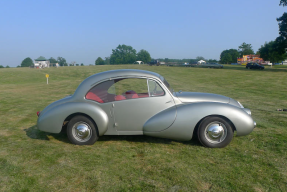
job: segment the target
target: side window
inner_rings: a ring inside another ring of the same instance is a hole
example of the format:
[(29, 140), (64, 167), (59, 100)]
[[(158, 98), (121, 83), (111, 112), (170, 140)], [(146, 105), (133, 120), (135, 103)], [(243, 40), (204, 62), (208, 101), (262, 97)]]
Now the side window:
[(116, 101), (120, 100), (131, 99), (141, 98), (145, 97), (149, 97), (147, 85), (147, 80), (142, 78), (127, 78), (125, 79), (119, 79), (115, 80), (115, 91), (116, 95), (115, 99)]
[(148, 80), (149, 92), (150, 97), (161, 96), (165, 95), (165, 92), (164, 91), (158, 83), (152, 80)]
[(86, 99), (91, 100), (93, 100), (100, 103), (104, 103), (114, 101), (115, 95), (115, 89), (113, 89), (114, 85), (114, 80), (111, 80), (100, 83), (91, 89), (89, 91), (86, 95)]
[(147, 84), (147, 79), (139, 78), (122, 78), (120, 79), (108, 80), (97, 85), (91, 89), (90, 89), (86, 95), (86, 99), (95, 101), (99, 103), (104, 103), (123, 100), (130, 99), (134, 99), (138, 98), (149, 97), (148, 89)]

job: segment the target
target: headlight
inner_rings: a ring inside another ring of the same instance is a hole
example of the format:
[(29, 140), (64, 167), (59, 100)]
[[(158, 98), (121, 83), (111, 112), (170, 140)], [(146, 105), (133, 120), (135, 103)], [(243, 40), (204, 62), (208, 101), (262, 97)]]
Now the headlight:
[(244, 108), (244, 106), (238, 101), (237, 101), (241, 108)]

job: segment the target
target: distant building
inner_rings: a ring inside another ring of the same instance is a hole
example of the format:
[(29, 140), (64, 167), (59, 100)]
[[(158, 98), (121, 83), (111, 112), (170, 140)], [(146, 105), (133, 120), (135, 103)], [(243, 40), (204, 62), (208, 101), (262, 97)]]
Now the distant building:
[(283, 65), (287, 65), (287, 60), (283, 61), (282, 62)]
[(50, 61), (44, 57), (42, 56), (40, 56), (40, 57), (34, 60), (34, 67), (37, 68), (49, 68), (50, 66)]

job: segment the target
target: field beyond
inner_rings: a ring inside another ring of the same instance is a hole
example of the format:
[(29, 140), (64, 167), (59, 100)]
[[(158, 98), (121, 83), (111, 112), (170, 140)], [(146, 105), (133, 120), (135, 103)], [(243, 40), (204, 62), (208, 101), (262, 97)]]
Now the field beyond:
[[(216, 69), (181, 67), (161, 67), (142, 65), (123, 65), (115, 66), (94, 66), (66, 67), (43, 69), (17, 68), (0, 68), (0, 191), (259, 191), (287, 191), (287, 112), (275, 110), (287, 107), (287, 68), (282, 66), (268, 67), (264, 70), (248, 70), (241, 66), (224, 66), (224, 69)], [(87, 77), (93, 74), (107, 70), (133, 68), (153, 71), (163, 75), (175, 90), (216, 93), (227, 96), (240, 101), (245, 107), (251, 109), (253, 118), (257, 122), (257, 126), (250, 135), (242, 137), (234, 137), (232, 141), (226, 148), (220, 149), (203, 148), (196, 139), (186, 142), (143, 136), (102, 136), (93, 146), (75, 146), (69, 142), (65, 133), (57, 134), (52, 134), (39, 131), (36, 126), (37, 117), (36, 112), (42, 110), (49, 104), (68, 95), (72, 94), (80, 83)], [(49, 85), (46, 84), (45, 73), (50, 74)]]

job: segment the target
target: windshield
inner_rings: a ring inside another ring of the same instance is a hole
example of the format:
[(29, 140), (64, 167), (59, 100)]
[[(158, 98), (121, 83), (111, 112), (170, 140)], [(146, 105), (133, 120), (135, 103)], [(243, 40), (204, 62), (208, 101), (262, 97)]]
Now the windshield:
[(162, 78), (161, 76), (161, 79), (162, 81), (169, 90), (172, 94), (174, 91), (172, 87), (170, 85), (163, 76)]

